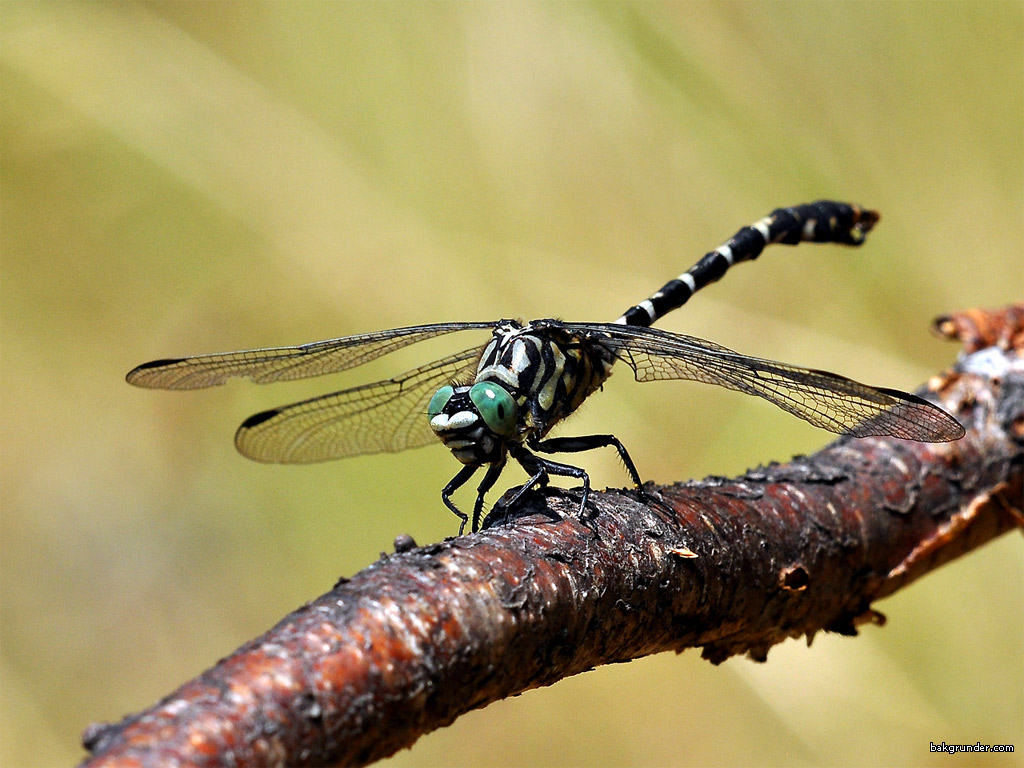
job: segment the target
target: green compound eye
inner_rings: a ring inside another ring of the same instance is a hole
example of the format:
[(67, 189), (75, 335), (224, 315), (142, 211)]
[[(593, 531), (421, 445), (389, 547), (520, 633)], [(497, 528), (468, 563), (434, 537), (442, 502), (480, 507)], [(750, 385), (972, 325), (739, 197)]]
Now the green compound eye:
[(429, 403), (428, 408), (428, 415), (431, 420), (436, 416), (441, 413), (454, 393), (453, 387), (447, 385), (442, 387), (434, 394)]
[(512, 433), (516, 422), (516, 404), (511, 395), (500, 385), (488, 382), (479, 382), (471, 387), (469, 394), (472, 401), (476, 406), (488, 428), (498, 435), (506, 436)]

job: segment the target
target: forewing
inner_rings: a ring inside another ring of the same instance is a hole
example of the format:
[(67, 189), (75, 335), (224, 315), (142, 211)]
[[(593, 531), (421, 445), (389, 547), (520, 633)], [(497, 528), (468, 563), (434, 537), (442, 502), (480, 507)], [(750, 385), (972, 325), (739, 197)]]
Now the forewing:
[(422, 325), (349, 336), (297, 346), (257, 349), (153, 361), (136, 367), (126, 377), (129, 383), (141, 387), (179, 390), (204, 388), (222, 384), (230, 377), (247, 377), (258, 384), (306, 378), (340, 371), (355, 367), (412, 344), (452, 332), (493, 328), (495, 322), (464, 322)]
[(706, 382), (763, 398), (805, 421), (832, 432), (860, 437), (884, 435), (926, 442), (938, 442), (958, 439), (964, 435), (963, 427), (942, 409), (913, 394), (869, 386), (830, 372), (803, 368), (742, 355), (719, 345), (693, 337), (665, 332), (657, 329), (609, 324), (587, 324), (598, 340), (603, 337), (619, 357), (634, 369), (637, 380), (684, 379)]
[(317, 397), (256, 414), (245, 421), (236, 432), (235, 443), (240, 453), (257, 461), (275, 463), (310, 463), (380, 452), (396, 452), (429, 444), (437, 439), (430, 430), (427, 414), (428, 402), (441, 385), (472, 378), (481, 351), (476, 346), (389, 379)]

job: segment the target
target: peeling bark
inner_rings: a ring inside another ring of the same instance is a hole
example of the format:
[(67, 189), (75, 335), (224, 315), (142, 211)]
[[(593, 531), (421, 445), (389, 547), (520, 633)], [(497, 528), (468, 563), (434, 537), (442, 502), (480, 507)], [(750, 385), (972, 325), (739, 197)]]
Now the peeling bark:
[(89, 766), (365, 764), (393, 753), (471, 709), (602, 665), (668, 650), (703, 647), (702, 656), (716, 663), (740, 652), (762, 661), (773, 644), (824, 630), (856, 635), (857, 624), (884, 620), (870, 605), (930, 571), (1024, 523), (1024, 306), (993, 312), (973, 311), (937, 320), (939, 333), (963, 340), (966, 351), (953, 370), (933, 379), (923, 394), (937, 400), (964, 424), (968, 435), (956, 443), (926, 444), (890, 439), (840, 439), (814, 455), (756, 469), (738, 477), (592, 494), (586, 519), (579, 520), (577, 493), (552, 489), (534, 494), (516, 508), (512, 525), (494, 525), (478, 533), (419, 548), (407, 536), (396, 539), (396, 550), (297, 611), (151, 708), (114, 725), (96, 724), (83, 735)]

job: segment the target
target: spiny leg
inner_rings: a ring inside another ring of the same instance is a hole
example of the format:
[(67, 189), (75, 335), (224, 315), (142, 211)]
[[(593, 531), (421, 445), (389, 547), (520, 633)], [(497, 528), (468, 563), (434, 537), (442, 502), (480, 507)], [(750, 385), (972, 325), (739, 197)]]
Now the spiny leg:
[(638, 487), (642, 487), (642, 481), (634, 463), (622, 443), (614, 435), (590, 435), (576, 437), (554, 438), (542, 441), (533, 446), (537, 450), (547, 453), (580, 452), (608, 446), (610, 445), (615, 447), (633, 483)]
[(465, 465), (459, 472), (445, 487), (442, 491), (441, 495), (443, 502), (461, 521), (459, 535), (462, 535), (466, 524), (468, 520), (468, 516), (459, 510), (457, 506), (451, 501), (450, 496), (454, 492), (468, 481), (478, 469), (480, 465)]

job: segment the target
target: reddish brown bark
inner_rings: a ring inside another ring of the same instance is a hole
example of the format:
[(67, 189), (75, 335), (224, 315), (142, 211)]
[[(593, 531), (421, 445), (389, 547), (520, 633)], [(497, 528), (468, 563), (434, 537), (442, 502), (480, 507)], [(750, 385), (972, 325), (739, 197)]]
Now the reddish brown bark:
[(860, 622), (881, 619), (870, 605), (927, 572), (1022, 524), (1024, 460), (1024, 307), (990, 313), (967, 313), (940, 320), (940, 332), (964, 339), (969, 352), (954, 370), (932, 380), (928, 391), (965, 425), (968, 436), (953, 444), (925, 444), (886, 439), (840, 439), (815, 455), (750, 471), (741, 477), (646, 488), (645, 498), (631, 492), (594, 493), (587, 521), (577, 519), (578, 495), (554, 490), (535, 495), (517, 512), (515, 523), (421, 548), (396, 540), (398, 549), (278, 624), (148, 710), (113, 725), (93, 725), (84, 736), (91, 766), (365, 764), (394, 752), (473, 708), (605, 664), (666, 650), (703, 647), (703, 655), (716, 663), (738, 652), (763, 660), (771, 646), (784, 639), (829, 630), (852, 634)]

